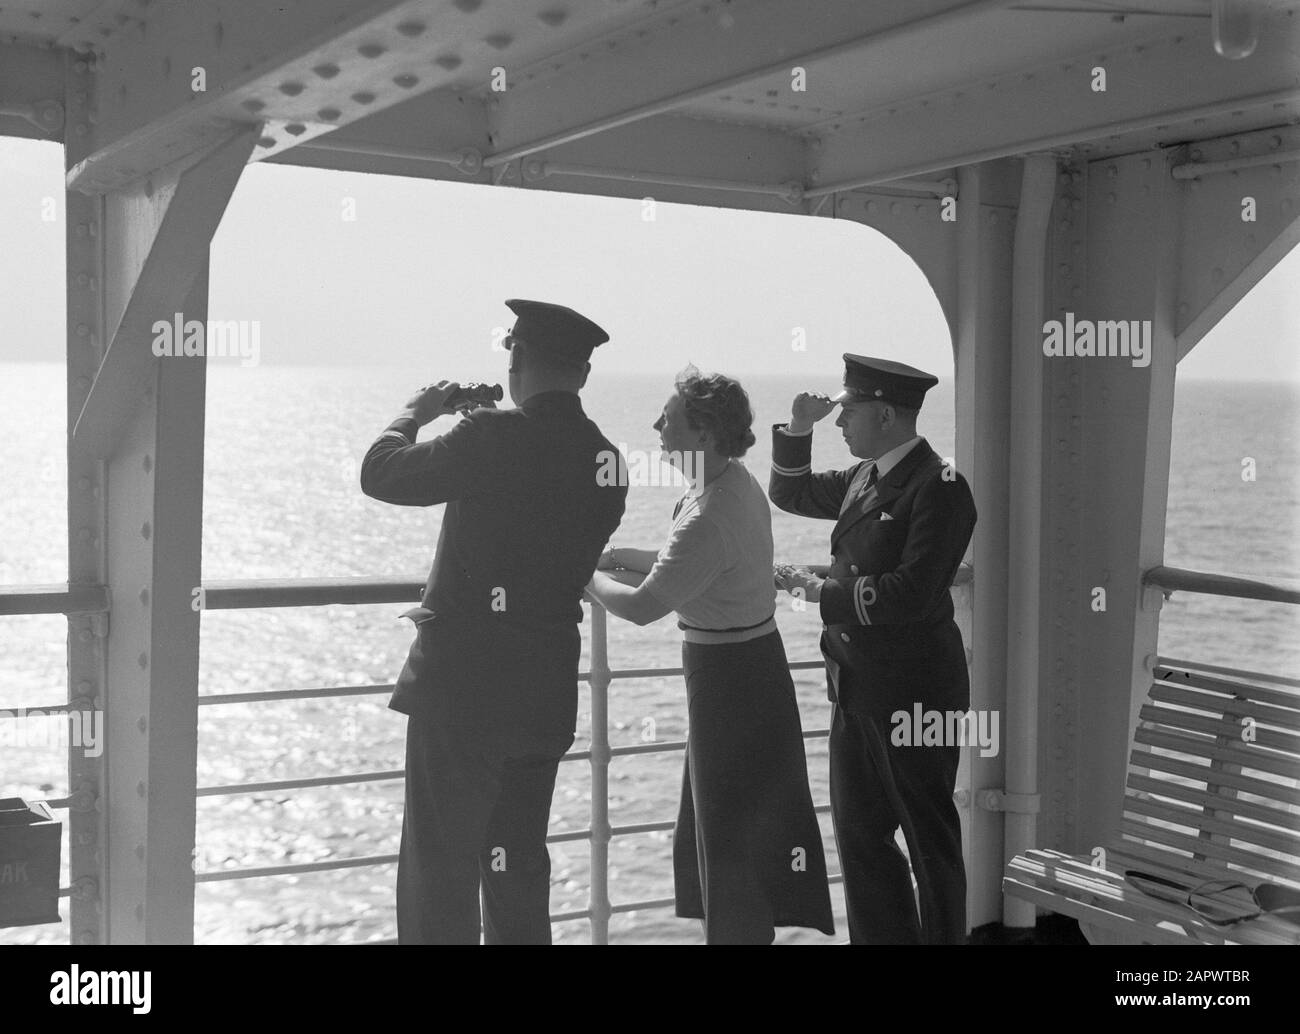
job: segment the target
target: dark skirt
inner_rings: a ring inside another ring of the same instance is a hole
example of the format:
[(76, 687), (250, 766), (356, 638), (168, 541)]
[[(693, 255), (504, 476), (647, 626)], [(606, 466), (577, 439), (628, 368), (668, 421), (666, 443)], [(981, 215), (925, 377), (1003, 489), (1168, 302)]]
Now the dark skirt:
[(681, 800), (673, 842), (676, 913), (679, 917), (704, 919), (707, 943), (771, 943), (775, 926), (803, 926), (834, 934), (822, 838), (809, 790), (799, 711), (780, 633), (776, 632), (742, 643), (710, 645), (683, 642), (683, 665), (687, 688), (689, 721)]

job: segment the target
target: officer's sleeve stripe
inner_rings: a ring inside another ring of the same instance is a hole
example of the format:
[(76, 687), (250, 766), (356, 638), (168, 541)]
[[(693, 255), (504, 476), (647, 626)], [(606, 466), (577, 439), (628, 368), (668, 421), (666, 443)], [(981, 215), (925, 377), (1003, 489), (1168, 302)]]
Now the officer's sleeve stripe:
[(798, 467), (786, 467), (773, 463), (771, 467), (772, 471), (779, 475), (788, 477), (801, 476), (811, 472), (811, 464), (810, 462)]
[(867, 612), (866, 593), (870, 586), (865, 578), (858, 580), (854, 594), (854, 603), (857, 614), (861, 623), (867, 625), (871, 624), (869, 616)]
[(381, 439), (386, 438), (395, 438), (404, 444), (410, 444), (411, 440), (407, 435), (399, 431), (390, 429), (383, 432), (380, 436)]

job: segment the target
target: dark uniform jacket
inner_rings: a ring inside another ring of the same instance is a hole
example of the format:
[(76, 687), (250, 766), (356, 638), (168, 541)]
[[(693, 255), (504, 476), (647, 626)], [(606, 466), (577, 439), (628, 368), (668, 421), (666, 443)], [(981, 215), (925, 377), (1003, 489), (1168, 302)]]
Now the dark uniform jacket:
[(821, 592), (822, 650), (827, 664), (828, 696), (848, 712), (876, 715), (886, 721), (895, 710), (911, 711), (916, 702), (927, 710), (966, 710), (969, 705), (969, 676), (961, 634), (955, 622), (950, 587), (969, 543), (977, 517), (972, 495), (965, 479), (945, 464), (922, 437), (888, 473), (878, 479), (874, 492), (862, 494), (869, 466), (866, 460), (846, 470), (811, 473), (811, 434), (794, 437), (774, 428), (769, 496), (774, 504), (787, 512), (837, 521), (831, 536), (831, 567)]
[(562, 751), (572, 742), (576, 718), (582, 592), (624, 511), (627, 480), (600, 476), (619, 454), (586, 415), (576, 394), (546, 391), (528, 398), (520, 409), (475, 409), (440, 437), (413, 445), (418, 428), (413, 420), (400, 418), (370, 447), (361, 467), (361, 488), (368, 496), (397, 505), (426, 506), (447, 502), (435, 556), (421, 602), (428, 613), (417, 613), (416, 636), (390, 702), (391, 709), (447, 723), (477, 743), (513, 751)]

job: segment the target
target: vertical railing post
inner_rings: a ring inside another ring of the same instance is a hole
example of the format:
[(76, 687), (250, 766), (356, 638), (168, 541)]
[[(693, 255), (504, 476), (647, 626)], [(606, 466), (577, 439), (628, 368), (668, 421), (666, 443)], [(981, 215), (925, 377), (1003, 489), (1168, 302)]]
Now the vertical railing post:
[(591, 608), (591, 647), (590, 670), (591, 704), (591, 800), (590, 887), (589, 900), (591, 944), (608, 944), (608, 929), (611, 909), (608, 893), (608, 846), (611, 838), (608, 809), (608, 772), (611, 755), (608, 732), (608, 690), (611, 680), (607, 646), (607, 614), (603, 607), (593, 601)]

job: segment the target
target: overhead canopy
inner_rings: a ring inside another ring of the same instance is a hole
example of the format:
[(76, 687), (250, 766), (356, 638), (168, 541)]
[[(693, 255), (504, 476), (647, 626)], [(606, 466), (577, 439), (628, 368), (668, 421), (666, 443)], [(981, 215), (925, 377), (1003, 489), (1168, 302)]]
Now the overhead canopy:
[(0, 117), (0, 132), (26, 136), (58, 136), (33, 110), (57, 96), (58, 46), (93, 57), (94, 120), (68, 127), (71, 187), (91, 192), (107, 191), (228, 136), (233, 123), (265, 123), (252, 158), (636, 196), (647, 182), (673, 187), (673, 178), (716, 180), (731, 204), (786, 209), (830, 192), (907, 177), (939, 181), (970, 162), (1048, 150), (1092, 158), (1293, 122), (1300, 113), (1300, 37), (1293, 3), (1262, 3), (1255, 52), (1239, 61), (1215, 54), (1210, 0), (1048, 0), (1039, 4), (1004, 0), (820, 0), (816, 5), (777, 0), (510, 3), (503, 0), (324, 0), (280, 4), (129, 0), (22, 0), (0, 4)]

